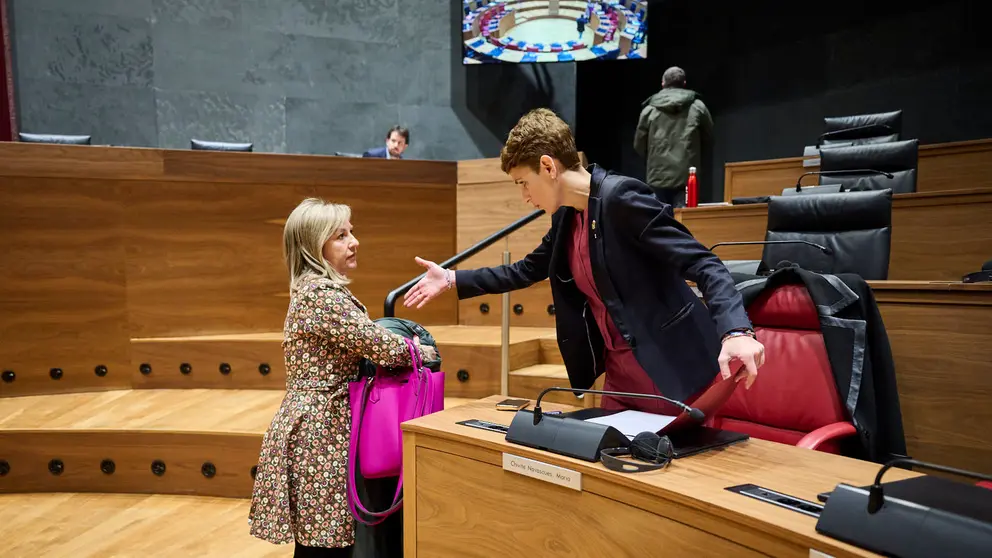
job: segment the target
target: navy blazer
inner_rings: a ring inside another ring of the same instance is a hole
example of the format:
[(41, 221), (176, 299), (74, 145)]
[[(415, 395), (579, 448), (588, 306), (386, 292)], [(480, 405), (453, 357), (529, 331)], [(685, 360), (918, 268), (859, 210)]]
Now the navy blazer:
[[(734, 329), (751, 327), (742, 299), (726, 266), (674, 218), (672, 207), (659, 201), (650, 187), (638, 180), (613, 173), (594, 165), (589, 168), (592, 177), (587, 217), (591, 262), (595, 284), (613, 321), (658, 389), (667, 396), (683, 401), (708, 386), (719, 372), (718, 358), (723, 334)], [(549, 277), (554, 302), (558, 344), (573, 388), (588, 389), (605, 369), (604, 341), (584, 295), (575, 284), (567, 256), (575, 210), (565, 206), (553, 214), (551, 228), (537, 248), (521, 260), (508, 266), (456, 271), (456, 283), (459, 299), (522, 289)], [(694, 280), (706, 300), (705, 306), (685, 282)]]
[(370, 149), (363, 153), (362, 157), (377, 158), (388, 158), (387, 155), (388, 151), (386, 146), (382, 146)]

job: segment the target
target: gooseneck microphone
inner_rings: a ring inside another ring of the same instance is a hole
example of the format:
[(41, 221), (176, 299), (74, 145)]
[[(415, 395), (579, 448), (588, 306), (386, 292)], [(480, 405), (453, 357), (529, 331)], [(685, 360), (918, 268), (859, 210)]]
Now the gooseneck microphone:
[(869, 174), (882, 175), (889, 179), (893, 179), (895, 177), (891, 173), (875, 169), (844, 169), (842, 170), (834, 170), (810, 171), (803, 174), (797, 179), (796, 186), (796, 192), (802, 192), (801, 182), (804, 177), (812, 175), (831, 176), (839, 176), (852, 175)]
[(547, 393), (556, 391), (563, 392), (595, 394), (648, 399), (662, 400), (678, 407), (688, 414), (693, 420), (700, 421), (705, 420), (705, 414), (700, 410), (673, 399), (658, 395), (622, 392), (588, 389), (580, 389), (557, 387), (549, 387), (541, 392), (536, 401), (533, 413), (534, 417), (533, 424), (538, 425), (541, 421), (543, 417), (541, 406), (541, 400)]
[(867, 512), (870, 514), (875, 514), (881, 509), (884, 503), (884, 490), (881, 483), (883, 475), (891, 468), (898, 465), (909, 465), (915, 467), (953, 474), (971, 478), (978, 480), (992, 482), (992, 476), (982, 474), (950, 467), (924, 462), (909, 458), (896, 458), (886, 463), (878, 472), (869, 490)]
[(817, 248), (818, 249), (827, 255), (832, 255), (833, 251), (828, 247), (808, 241), (799, 239), (794, 239), (790, 240), (777, 240), (755, 241), (745, 241), (723, 242), (715, 244), (708, 249), (712, 252), (716, 248), (722, 246), (747, 245), (759, 245), (782, 244), (802, 244)]

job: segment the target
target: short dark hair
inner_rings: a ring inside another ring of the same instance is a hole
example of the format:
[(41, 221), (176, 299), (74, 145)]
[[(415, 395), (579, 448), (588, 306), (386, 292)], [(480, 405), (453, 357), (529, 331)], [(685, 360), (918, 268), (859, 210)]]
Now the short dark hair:
[(387, 133), (386, 137), (387, 141), (391, 136), (393, 132), (399, 133), (405, 140), (408, 145), (410, 142), (410, 134), (408, 129), (402, 126), (396, 125), (391, 128)]
[(670, 87), (684, 87), (686, 83), (686, 76), (685, 72), (682, 68), (675, 66), (666, 69), (663, 75), (662, 86), (663, 88)]
[(569, 170), (577, 170), (581, 163), (570, 127), (550, 109), (540, 108), (529, 111), (523, 116), (510, 132), (501, 153), (501, 169), (505, 174), (515, 167), (525, 166), (536, 172), (539, 168), (539, 160), (545, 154), (558, 160)]

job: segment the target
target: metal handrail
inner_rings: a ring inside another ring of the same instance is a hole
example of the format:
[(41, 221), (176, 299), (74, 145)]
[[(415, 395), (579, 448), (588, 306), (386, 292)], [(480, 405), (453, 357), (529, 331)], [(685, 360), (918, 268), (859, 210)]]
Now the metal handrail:
[[(535, 220), (544, 214), (545, 210), (537, 210), (521, 218), (472, 246), (439, 264), (442, 268), (447, 269), (475, 255), (496, 242)], [(398, 298), (405, 294), (419, 282), (426, 274), (425, 272), (405, 283), (388, 294), (384, 303), (384, 317), (395, 317), (395, 305)]]

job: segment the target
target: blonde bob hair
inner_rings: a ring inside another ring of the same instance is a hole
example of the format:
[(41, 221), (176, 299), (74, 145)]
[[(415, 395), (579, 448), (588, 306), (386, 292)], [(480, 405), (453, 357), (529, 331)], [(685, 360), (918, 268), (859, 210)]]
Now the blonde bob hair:
[(297, 288), (301, 279), (309, 276), (328, 279), (338, 285), (346, 285), (351, 281), (332, 267), (323, 255), (323, 246), (337, 230), (345, 226), (351, 217), (351, 209), (348, 205), (330, 203), (316, 198), (308, 198), (299, 204), (288, 217), (284, 229), (284, 255), (290, 276), (290, 289)]

